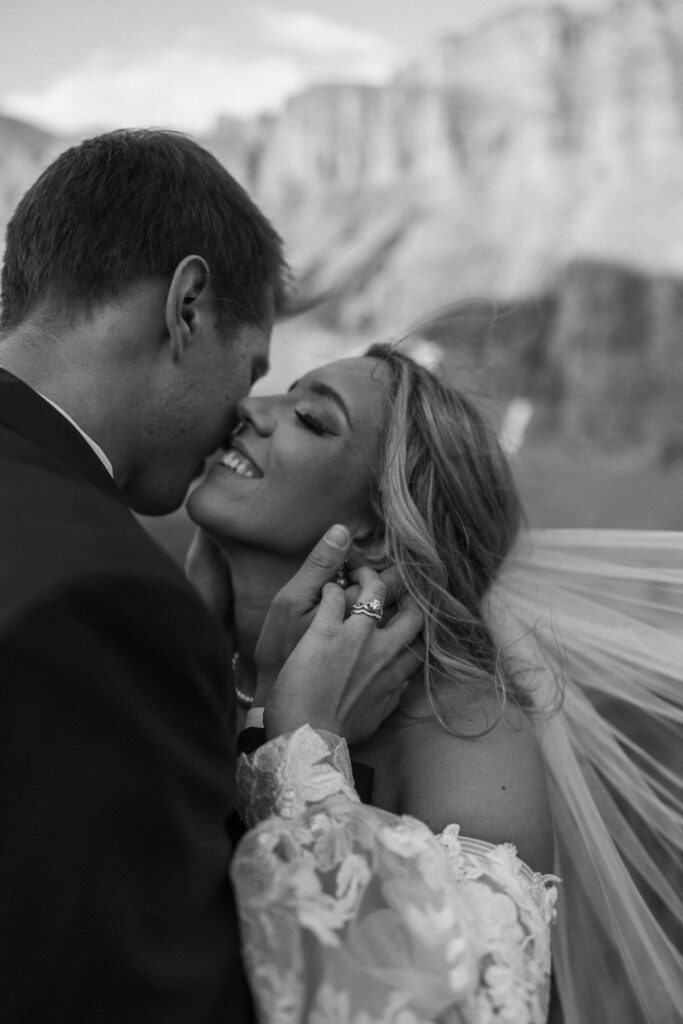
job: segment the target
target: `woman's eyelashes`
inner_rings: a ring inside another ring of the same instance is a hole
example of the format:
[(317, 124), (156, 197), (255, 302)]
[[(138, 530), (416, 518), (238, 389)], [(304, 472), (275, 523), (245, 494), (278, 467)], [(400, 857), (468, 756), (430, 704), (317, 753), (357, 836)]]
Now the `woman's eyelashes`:
[(311, 413), (298, 410), (295, 410), (295, 414), (300, 423), (305, 427), (318, 435), (332, 435), (334, 432), (329, 426), (320, 419)]

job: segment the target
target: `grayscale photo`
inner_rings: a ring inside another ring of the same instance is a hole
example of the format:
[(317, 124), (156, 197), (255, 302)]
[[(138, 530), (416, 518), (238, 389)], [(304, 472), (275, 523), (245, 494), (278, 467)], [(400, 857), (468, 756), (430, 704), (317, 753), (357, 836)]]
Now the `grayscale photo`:
[(683, 1019), (683, 0), (194, 0), (5, 1), (0, 41), (0, 1020), (5, 1024), (679, 1024)]

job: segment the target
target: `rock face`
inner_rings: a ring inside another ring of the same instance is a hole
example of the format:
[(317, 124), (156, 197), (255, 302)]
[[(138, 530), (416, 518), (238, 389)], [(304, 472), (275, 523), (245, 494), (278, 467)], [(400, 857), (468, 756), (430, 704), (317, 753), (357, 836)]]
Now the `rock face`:
[(558, 290), (558, 304), (547, 347), (548, 372), (560, 390), (561, 427), (569, 435), (592, 438), (608, 449), (651, 445), (657, 458), (665, 464), (683, 455), (683, 279), (670, 277), (646, 275), (625, 267), (587, 262), (568, 266)]
[(561, 7), (525, 9), (488, 22), (471, 34), (441, 40), (428, 61), (407, 70), (387, 87), (320, 86), (294, 98), (264, 132), (248, 183), (289, 239), (294, 261), (309, 286), (353, 280), (354, 299), (345, 309), (339, 324), (352, 330), (380, 315), (398, 327), (447, 301), (482, 293), (505, 297), (534, 293), (553, 285), (556, 273), (572, 258), (586, 256), (630, 263), (657, 271), (683, 272), (683, 4), (668, 3), (668, 16), (648, 0), (630, 0), (597, 15), (580, 14)]
[(495, 407), (519, 397), (529, 398), (536, 410), (536, 430), (550, 431), (574, 442), (588, 442), (605, 451), (636, 449), (666, 466), (683, 455), (683, 278), (646, 274), (613, 263), (579, 260), (567, 264), (552, 293), (531, 299), (502, 302), (469, 300), (454, 304), (417, 329), (417, 336), (440, 346), (443, 373), (485, 402), (496, 398), (488, 412), (495, 417)]
[[(338, 332), (387, 337), (452, 302), (475, 313), (467, 329), (442, 316), (435, 330), (449, 361), (457, 348), (504, 393), (542, 395), (564, 431), (593, 437), (603, 444), (641, 444), (656, 436), (667, 450), (676, 451), (683, 370), (683, 223), (683, 4), (676, 0), (618, 0), (603, 13), (579, 13), (563, 5), (524, 8), (490, 20), (472, 32), (439, 40), (427, 59), (405, 70), (386, 86), (317, 86), (291, 98), (280, 115), (247, 123), (226, 119), (204, 142), (249, 189), (285, 237), (303, 299), (326, 292), (330, 296), (308, 321)], [(20, 192), (65, 142), (3, 118), (0, 122), (0, 215), (5, 217)], [(493, 309), (497, 311), (486, 332), (478, 331)]]

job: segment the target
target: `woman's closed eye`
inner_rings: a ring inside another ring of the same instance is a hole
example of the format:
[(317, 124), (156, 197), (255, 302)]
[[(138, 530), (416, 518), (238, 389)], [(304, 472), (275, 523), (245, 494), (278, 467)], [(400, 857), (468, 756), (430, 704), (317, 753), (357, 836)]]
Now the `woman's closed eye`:
[(334, 433), (327, 424), (317, 417), (310, 413), (298, 410), (295, 410), (295, 414), (300, 423), (308, 429), (319, 435), (330, 435)]

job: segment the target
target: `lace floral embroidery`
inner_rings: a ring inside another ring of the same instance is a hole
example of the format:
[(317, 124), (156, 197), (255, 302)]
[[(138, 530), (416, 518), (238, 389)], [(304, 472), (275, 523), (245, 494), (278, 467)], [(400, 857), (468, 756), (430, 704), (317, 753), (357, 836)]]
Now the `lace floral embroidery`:
[(358, 802), (358, 797), (353, 787), (351, 766), (346, 743), (337, 736), (315, 732), (307, 727), (303, 727), (290, 736), (279, 737), (259, 748), (248, 758), (244, 755), (239, 759), (237, 769), (238, 801), (242, 817), (248, 828), (273, 814), (286, 818), (299, 818), (308, 807), (336, 794), (342, 794), (347, 801)]
[(305, 728), (278, 739), (239, 761), (238, 776), (239, 799), (247, 822), (253, 827), (240, 843), (232, 868), (240, 915), (245, 962), (262, 1024), (420, 1024), (434, 1020), (480, 1024), (493, 1020), (519, 1024), (541, 1024), (546, 1017), (550, 960), (549, 928), (554, 912), (554, 888), (549, 887), (550, 879), (533, 874), (519, 861), (512, 846), (495, 847), (460, 836), (457, 826), (448, 827), (439, 840), (418, 820), (393, 815), (360, 804), (351, 784), (350, 762), (343, 740)]

